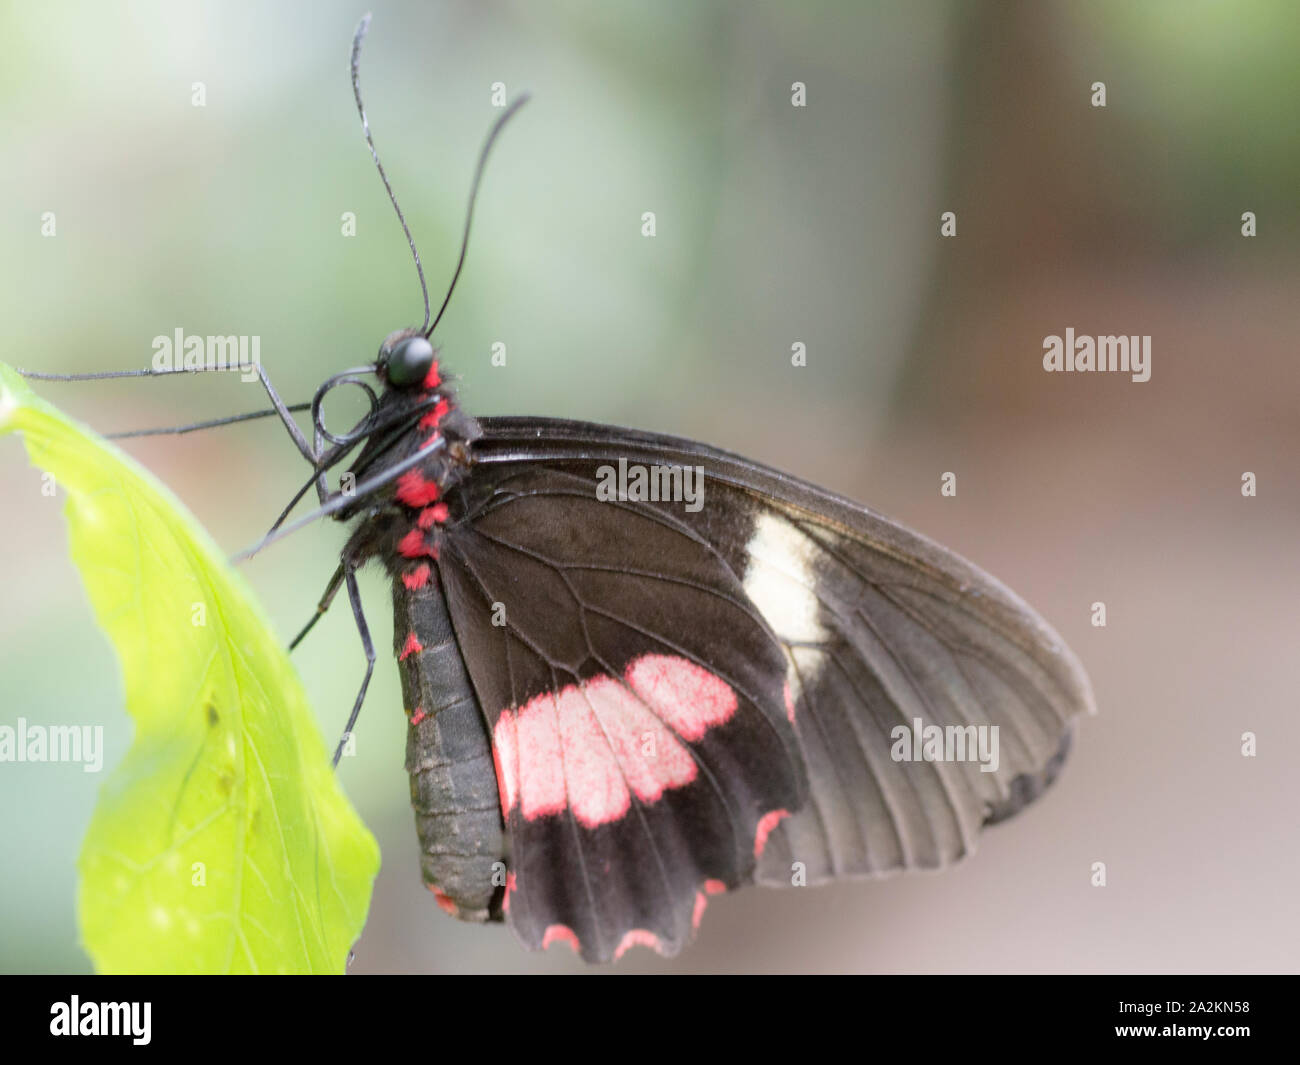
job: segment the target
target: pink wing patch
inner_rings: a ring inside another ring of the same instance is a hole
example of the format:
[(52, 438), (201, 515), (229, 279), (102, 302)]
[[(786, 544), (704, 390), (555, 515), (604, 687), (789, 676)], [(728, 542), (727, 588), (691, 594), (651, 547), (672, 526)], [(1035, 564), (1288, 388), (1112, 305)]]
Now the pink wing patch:
[(647, 655), (633, 661), (626, 670), (627, 681), (634, 690), (674, 732), (688, 741), (699, 741), (709, 729), (723, 724), (732, 718), (737, 708), (736, 696), (730, 686), (708, 671), (684, 659), (675, 656)]
[(531, 820), (571, 809), (578, 822), (590, 828), (622, 818), (629, 810), (633, 793), (642, 803), (654, 803), (669, 789), (689, 784), (699, 774), (694, 758), (680, 740), (694, 741), (733, 716), (738, 702), (732, 689), (716, 676), (681, 658), (653, 655), (634, 660), (626, 671), (626, 684), (605, 675), (536, 696), (517, 710), (503, 710), (494, 729), (494, 750), (503, 810), (510, 811), (518, 802), (524, 817)]

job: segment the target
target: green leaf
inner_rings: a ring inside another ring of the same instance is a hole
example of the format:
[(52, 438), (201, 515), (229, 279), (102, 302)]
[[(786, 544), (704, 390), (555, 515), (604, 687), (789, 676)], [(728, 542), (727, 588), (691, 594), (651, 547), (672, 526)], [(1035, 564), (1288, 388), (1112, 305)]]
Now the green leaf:
[(119, 654), (136, 735), (124, 761), (104, 783), (80, 856), (79, 921), (84, 945), (100, 972), (340, 972), (363, 925), (379, 860), (378, 846), (340, 790), (296, 673), (242, 580), (205, 532), (170, 492), (123, 454), (37, 398), (18, 374), (0, 364), (0, 432), (20, 430), (33, 464), (51, 472), (66, 495), (71, 548), (97, 617)]

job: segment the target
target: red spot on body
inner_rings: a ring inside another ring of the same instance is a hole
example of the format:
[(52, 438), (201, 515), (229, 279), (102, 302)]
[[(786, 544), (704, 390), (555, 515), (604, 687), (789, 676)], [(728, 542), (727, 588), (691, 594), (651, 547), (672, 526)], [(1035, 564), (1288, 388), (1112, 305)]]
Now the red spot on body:
[(567, 944), (576, 954), (580, 950), (578, 937), (572, 930), (566, 926), (555, 924), (547, 927), (544, 933), (542, 941), (542, 948), (546, 949), (556, 942)]
[(418, 707), (411, 714), (409, 720), (411, 725), (417, 725), (421, 722), (428, 716), (422, 708)]
[(761, 857), (771, 833), (783, 819), (789, 816), (789, 811), (781, 809), (772, 811), (766, 814), (759, 820), (756, 830), (754, 852), (756, 858)]
[(665, 954), (665, 948), (657, 936), (648, 930), (640, 929), (634, 929), (625, 934), (614, 954), (615, 961), (619, 958), (629, 949), (634, 946), (641, 946), (648, 947), (661, 954)]
[(432, 364), (423, 383), (423, 389), (427, 391), (431, 391), (439, 387), (442, 383), (439, 364), (436, 359)]
[(429, 429), (436, 428), (444, 416), (448, 413), (450, 406), (446, 399), (440, 399), (433, 409), (427, 413), (419, 420), (418, 425), (421, 429)]
[(429, 565), (421, 563), (415, 570), (402, 575), (403, 582), (408, 590), (416, 590), (425, 586), (428, 582), (431, 572)]
[(415, 633), (410, 631), (407, 636), (405, 643), (402, 650), (398, 656), (398, 661), (403, 661), (412, 654), (417, 654), (423, 650), (423, 646), (419, 641)]
[(510, 908), (510, 901), (511, 895), (516, 889), (516, 876), (514, 871), (509, 871), (507, 874), (502, 903), (502, 908), (503, 912), (508, 913)]
[(715, 675), (687, 660), (676, 656), (646, 655), (630, 663), (626, 673), (628, 683), (662, 721), (686, 741), (699, 741), (710, 728), (725, 724), (734, 714), (737, 707), (736, 695), (731, 687)]
[(723, 881), (715, 879), (708, 879), (703, 885), (705, 893), (709, 895), (715, 895), (725, 893), (727, 889), (726, 885)]
[(442, 910), (450, 915), (455, 916), (458, 912), (458, 907), (454, 901), (435, 886), (430, 884), (425, 886), (434, 896), (437, 904)]
[(397, 549), (399, 553), (408, 558), (415, 558), (423, 556), (437, 557), (436, 548), (426, 542), (424, 530), (417, 528), (413, 528), (397, 543)]
[(406, 506), (416, 509), (433, 503), (440, 497), (440, 488), (436, 481), (428, 480), (419, 469), (406, 472), (398, 478), (396, 494), (397, 499)]
[(418, 528), (426, 530), (433, 526), (431, 525), (444, 523), (448, 519), (449, 511), (446, 504), (441, 503), (422, 509), (417, 519)]

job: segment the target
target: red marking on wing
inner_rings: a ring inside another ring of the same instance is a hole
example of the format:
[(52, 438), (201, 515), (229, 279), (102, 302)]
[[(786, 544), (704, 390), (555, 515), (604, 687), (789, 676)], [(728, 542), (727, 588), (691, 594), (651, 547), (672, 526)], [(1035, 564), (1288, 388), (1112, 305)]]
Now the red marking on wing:
[(701, 891), (696, 893), (692, 918), (692, 926), (693, 930), (698, 930), (708, 903), (706, 895)]
[(423, 383), (423, 389), (427, 391), (431, 391), (439, 387), (442, 383), (439, 364), (436, 359), (432, 364)]
[(428, 582), (431, 572), (429, 565), (422, 563), (415, 570), (402, 575), (403, 582), (408, 590), (416, 590), (425, 586)]
[(427, 429), (436, 428), (440, 421), (448, 413), (450, 406), (446, 399), (441, 399), (430, 412), (424, 415), (419, 421), (418, 426), (422, 429)]
[(628, 682), (636, 693), (654, 710), (655, 714), (686, 741), (699, 741), (710, 728), (725, 724), (734, 714), (737, 707), (736, 695), (729, 685), (710, 672), (680, 657), (661, 655), (646, 655), (630, 663), (626, 673)]
[(770, 834), (783, 819), (790, 816), (789, 811), (782, 809), (771, 811), (766, 814), (759, 820), (756, 830), (754, 853), (756, 858), (761, 857), (767, 843)]
[(419, 641), (415, 633), (410, 631), (407, 636), (405, 643), (402, 650), (398, 656), (398, 661), (403, 661), (412, 654), (417, 654), (423, 650), (423, 646)]
[(785, 705), (787, 716), (791, 724), (795, 724), (795, 703), (791, 687), (787, 681), (784, 686), (783, 692)]
[(397, 483), (396, 497), (403, 504), (414, 509), (429, 505), (437, 501), (440, 495), (440, 489), (436, 481), (428, 480), (419, 469), (406, 472), (399, 477)]
[(694, 930), (698, 930), (708, 902), (708, 896), (724, 893), (727, 889), (725, 883), (716, 879), (709, 879), (704, 882), (701, 890), (696, 893), (692, 919), (692, 926)]
[(542, 948), (546, 949), (556, 942), (567, 944), (576, 954), (580, 949), (578, 937), (572, 930), (566, 926), (556, 924), (548, 926), (544, 933), (542, 941)]
[(634, 929), (627, 932), (616, 949), (614, 955), (615, 960), (619, 959), (627, 950), (634, 946), (641, 946), (648, 947), (661, 954), (665, 954), (665, 948), (657, 936), (648, 930), (640, 929)]
[(449, 513), (447, 505), (443, 503), (439, 503), (421, 510), (416, 522), (420, 529), (426, 530), (436, 523), (441, 524), (447, 520)]
[(654, 712), (625, 685), (607, 676), (597, 676), (582, 683), (536, 696), (517, 711), (503, 710), (493, 731), (503, 808), (508, 811), (518, 802), (524, 818), (531, 820), (571, 809), (578, 822), (589, 828), (620, 819), (628, 812), (633, 793), (643, 803), (654, 803), (669, 789), (689, 784), (699, 773), (692, 754)]
[(697, 932), (708, 904), (708, 896), (717, 895), (726, 892), (727, 888), (723, 881), (715, 879), (707, 879), (702, 885), (702, 889), (696, 892), (692, 916), (692, 929)]

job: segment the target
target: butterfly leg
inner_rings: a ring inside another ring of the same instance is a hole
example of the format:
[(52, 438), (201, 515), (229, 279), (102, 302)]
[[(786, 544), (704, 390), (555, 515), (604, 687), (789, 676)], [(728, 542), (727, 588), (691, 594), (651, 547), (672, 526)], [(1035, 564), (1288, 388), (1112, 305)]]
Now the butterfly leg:
[(319, 602), (314, 615), (288, 646), (288, 651), (293, 651), (302, 641), (321, 617), (327, 612), (344, 580), (344, 564), (340, 563), (330, 580)]
[[(106, 439), (124, 439), (163, 435), (180, 435), (201, 430), (249, 421), (267, 417), (278, 416), (276, 409), (268, 409), (227, 416), (174, 426), (112, 432), (103, 434)], [(291, 412), (310, 410), (311, 403), (289, 404), (286, 409)]]
[(355, 576), (357, 564), (353, 559), (345, 558), (342, 569), (354, 617), (361, 639), (367, 662), (366, 671), (343, 735), (340, 740), (333, 759), (333, 765), (337, 767), (346, 743), (358, 718), (373, 671), (376, 656), (363, 611), (359, 590)]
[(310, 465), (315, 467), (319, 461), (317, 453), (301, 431), (289, 410), (272, 385), (264, 369), (259, 362), (256, 367), (259, 378), (271, 401), (273, 406), (297, 448)]
[[(329, 493), (328, 484), (325, 471), (322, 469), (315, 481), (315, 485), (319, 501), (322, 505), (327, 501)], [(318, 455), (323, 455), (325, 450), (325, 441), (319, 425), (314, 424), (313, 431), (315, 449)]]

